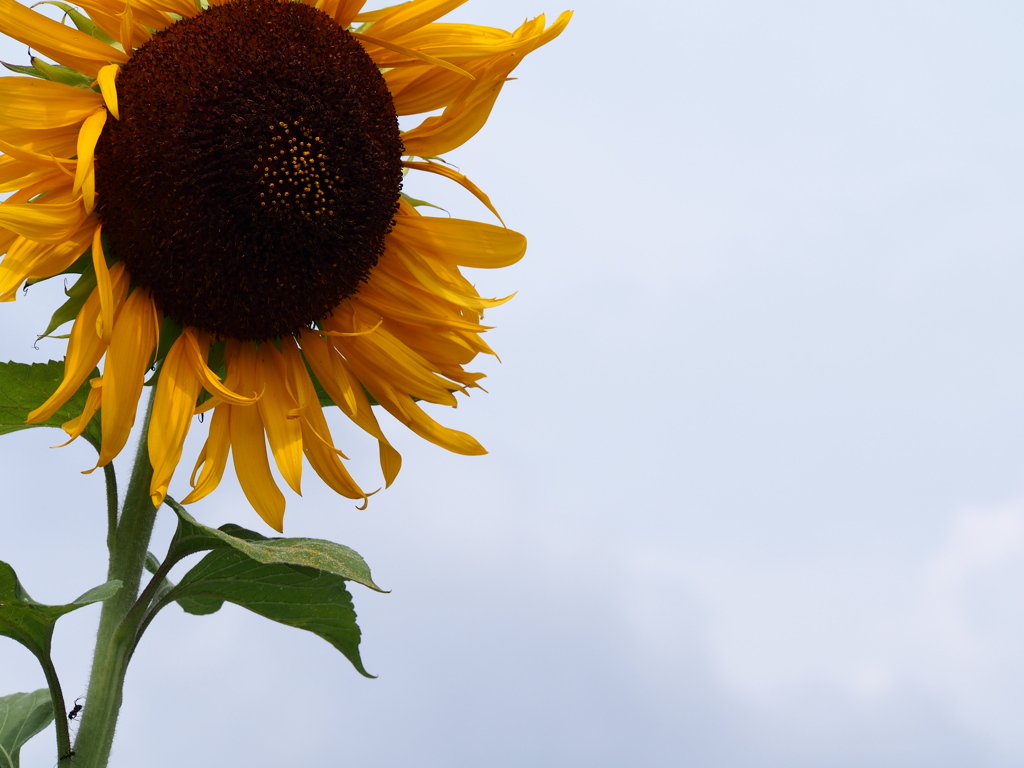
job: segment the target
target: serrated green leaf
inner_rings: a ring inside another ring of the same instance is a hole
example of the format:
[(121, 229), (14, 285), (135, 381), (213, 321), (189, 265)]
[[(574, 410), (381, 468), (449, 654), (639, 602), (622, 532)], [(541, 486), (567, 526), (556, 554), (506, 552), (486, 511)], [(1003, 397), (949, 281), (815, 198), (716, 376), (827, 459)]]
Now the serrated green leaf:
[(170, 554), (175, 560), (199, 551), (229, 547), (240, 552), (258, 563), (291, 565), (308, 567), (353, 581), (380, 592), (384, 591), (373, 582), (368, 565), (358, 553), (346, 546), (325, 540), (304, 538), (269, 538), (232, 524), (223, 525), (219, 530), (201, 525), (177, 502), (168, 497), (167, 503), (179, 516), (178, 529), (171, 543)]
[(17, 65), (11, 64), (4, 62), (0, 62), (0, 64), (9, 70), (17, 73), (42, 79), (46, 79), (45, 75), (34, 67), (33, 66)]
[(40, 659), (48, 658), (54, 625), (60, 617), (86, 605), (106, 599), (120, 588), (122, 582), (112, 581), (90, 590), (71, 603), (54, 606), (41, 604), (33, 600), (22, 587), (13, 568), (7, 563), (0, 561), (0, 635), (10, 637), (23, 645)]
[[(88, 381), (49, 419), (38, 424), (26, 424), (25, 420), (29, 412), (43, 403), (56, 390), (63, 378), (64, 363), (60, 361), (50, 361), (46, 363), (27, 364), (12, 362), (0, 363), (0, 435), (35, 427), (59, 427), (65, 422), (80, 415), (84, 407), (90, 387)], [(91, 444), (98, 448), (101, 440), (98, 414), (82, 434)], [(89, 378), (100, 375), (97, 369)]]
[(19, 760), (20, 748), (29, 740), (48, 726), (54, 719), (54, 713), (50, 695), (48, 689), (40, 689), (30, 693), (15, 693), (0, 698), (0, 768), (19, 768)]
[(351, 596), (345, 586), (346, 579), (316, 568), (280, 563), (259, 563), (241, 551), (229, 548), (212, 551), (184, 576), (180, 584), (168, 594), (168, 599), (220, 600), (233, 603), (274, 621), (312, 632), (328, 642), (342, 653), (362, 675), (373, 677), (364, 669), (359, 653), (360, 633)]

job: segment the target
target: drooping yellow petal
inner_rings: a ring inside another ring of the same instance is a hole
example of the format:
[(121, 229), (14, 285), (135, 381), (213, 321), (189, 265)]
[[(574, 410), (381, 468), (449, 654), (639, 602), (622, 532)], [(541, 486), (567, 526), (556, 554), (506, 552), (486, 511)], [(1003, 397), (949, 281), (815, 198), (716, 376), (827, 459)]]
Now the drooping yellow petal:
[[(65, 361), (64, 377), (58, 388), (43, 404), (28, 415), (27, 423), (38, 423), (51, 417), (78, 389), (97, 365), (107, 347), (96, 334), (96, 323), (100, 310), (99, 295), (94, 291), (88, 298), (76, 318), (70, 334)], [(116, 307), (121, 305), (128, 288), (128, 276), (121, 261), (111, 267), (111, 277)]]
[(480, 268), (496, 268), (509, 266), (519, 261), (525, 253), (527, 244), (525, 237), (519, 233), (509, 229), (475, 221), (423, 216), (397, 216), (392, 236), (410, 248), (421, 253), (429, 254), (432, 258), (465, 267)]
[(328, 486), (341, 495), (354, 499), (367, 497), (338, 458), (340, 453), (333, 445), (331, 434), (313, 385), (294, 339), (290, 336), (282, 339), (282, 351), (288, 378), (299, 402), (303, 451), (314, 470)]
[(564, 12), (548, 30), (543, 30), (543, 16), (526, 23), (513, 34), (519, 45), (492, 58), (484, 68), (469, 67), (478, 80), (471, 87), (463, 92), (458, 100), (449, 105), (441, 115), (429, 117), (418, 126), (402, 134), (406, 155), (425, 157), (442, 155), (463, 144), (475, 135), (485, 123), (496, 100), (509, 74), (527, 54), (558, 36), (564, 29), (572, 16), (571, 12)]
[(114, 328), (114, 301), (110, 273), (107, 265), (102, 243), (102, 225), (100, 224), (94, 229), (92, 244), (92, 261), (97, 280), (96, 292), (99, 294), (100, 312), (97, 322), (96, 333), (104, 343), (109, 344)]
[(92, 91), (75, 88), (60, 83), (25, 77), (0, 77), (0, 123), (16, 127), (42, 129), (56, 128), (79, 124), (103, 105), (102, 96)]
[[(107, 119), (107, 109), (103, 107), (86, 118), (80, 131), (77, 146), (77, 163), (72, 190), (73, 194), (78, 194), (89, 177), (94, 176), (93, 159), (95, 147)], [(92, 211), (94, 203), (94, 196), (91, 189), (83, 191), (83, 201), (87, 214)]]
[[(126, 62), (128, 58), (126, 54), (74, 28), (61, 24), (31, 10), (15, 0), (0, 0), (0, 31), (58, 62), (89, 76), (96, 77), (100, 68), (110, 62)], [(0, 104), (5, 99), (0, 95)]]
[(183, 445), (193, 417), (193, 412), (203, 381), (194, 366), (187, 348), (189, 339), (196, 344), (193, 328), (186, 328), (171, 347), (162, 363), (157, 383), (148, 435), (148, 447), (153, 473), (150, 490), (153, 506), (158, 507), (163, 503), (171, 479), (181, 457)]
[(33, 240), (52, 243), (61, 242), (78, 229), (87, 214), (79, 198), (69, 202), (53, 203), (44, 202), (19, 204), (0, 203), (0, 225), (5, 227)]
[(482, 299), (471, 286), (465, 286), (443, 274), (443, 265), (425, 258), (408, 247), (397, 238), (392, 238), (387, 247), (388, 251), (396, 256), (406, 268), (423, 287), (441, 297), (459, 306), (480, 309), (492, 308), (508, 301), (512, 296), (500, 299)]
[(475, 184), (464, 175), (450, 167), (440, 163), (426, 162), (404, 161), (403, 166), (407, 168), (429, 172), (451, 179), (465, 188), (479, 200), (505, 225), (501, 217), (487, 195)]
[(132, 6), (130, 0), (125, 0), (122, 11), (120, 15), (119, 32), (118, 39), (122, 47), (126, 51), (130, 51), (134, 49), (135, 45), (133, 38), (133, 19)]
[[(381, 377), (387, 378), (395, 388), (423, 400), (455, 407), (458, 403), (451, 391), (455, 387), (432, 372), (430, 363), (400, 343), (386, 330), (380, 329), (376, 333), (364, 336), (332, 339), (336, 347), (353, 365), (358, 361), (361, 367), (373, 368)], [(325, 329), (346, 328), (348, 324), (340, 312), (323, 321)]]
[(387, 380), (377, 376), (370, 368), (361, 366), (357, 360), (352, 360), (351, 364), (356, 374), (381, 406), (419, 436), (454, 453), (465, 455), (481, 455), (487, 452), (474, 437), (460, 431), (444, 427), (426, 414), (409, 395), (396, 391)]
[(92, 229), (96, 226), (94, 218), (87, 221), (64, 242), (48, 244), (20, 238), (9, 248), (6, 258), (0, 263), (0, 300), (13, 300), (17, 291), (25, 280), (46, 278), (63, 272), (84, 252), (92, 237)]
[(316, 331), (304, 328), (300, 333), (300, 342), (304, 356), (323, 388), (344, 414), (362, 429), (378, 440), (381, 465), (387, 487), (396, 479), (401, 466), (401, 457), (384, 436), (362, 387), (330, 342)]
[(352, 36), (364, 44), (371, 46), (370, 50), (372, 58), (373, 45), (399, 54), (403, 57), (394, 60), (388, 65), (394, 67), (406, 64), (414, 64), (422, 62), (445, 69), (473, 81), (475, 78), (472, 74), (453, 64), (413, 49), (406, 48), (397, 44), (361, 33), (352, 32)]
[(337, 6), (333, 14), (335, 21), (343, 28), (348, 28), (365, 3), (365, 0), (337, 0)]
[(374, 21), (372, 28), (374, 36), (389, 39), (394, 39), (426, 25), (464, 4), (467, 0), (414, 0), (392, 7), (391, 12)]
[(82, 413), (78, 416), (63, 423), (62, 428), (69, 436), (68, 441), (58, 447), (64, 447), (79, 437), (85, 430), (99, 409), (102, 399), (102, 383), (101, 378), (96, 378), (91, 381), (91, 387)]
[(116, 78), (120, 71), (120, 67), (115, 64), (111, 64), (102, 68), (98, 73), (97, 80), (104, 102), (108, 110), (115, 119), (119, 119), (119, 113), (118, 100), (116, 88)]
[(148, 291), (138, 286), (129, 296), (117, 317), (105, 362), (103, 377), (103, 401), (101, 413), (102, 447), (97, 466), (103, 466), (110, 462), (124, 447), (134, 422), (146, 372), (152, 363), (153, 352), (159, 340), (160, 319)]
[(272, 343), (265, 343), (260, 345), (256, 362), (256, 373), (258, 386), (264, 392), (257, 404), (275, 462), (284, 479), (292, 489), (301, 494), (302, 453), (303, 444), (300, 421), (297, 417), (298, 405), (287, 385), (283, 359)]
[(264, 429), (258, 408), (250, 406), (222, 406), (231, 408), (230, 433), (234, 466), (239, 482), (248, 501), (266, 523), (279, 532), (283, 532), (283, 517), (285, 509), (285, 499), (273, 478), (267, 456)]
[(207, 366), (206, 357), (209, 340), (208, 335), (196, 329), (188, 328), (182, 335), (185, 350), (193, 367), (200, 379), (203, 387), (214, 396), (218, 403), (223, 402), (238, 405), (251, 405), (257, 401), (259, 395), (250, 397), (236, 393), (223, 384), (218, 376)]
[[(215, 490), (223, 476), (231, 446), (230, 435), (231, 405), (222, 405), (214, 410), (211, 420), (208, 436), (199, 456), (190, 480), (193, 490), (183, 499), (181, 503), (191, 503), (199, 500)], [(195, 477), (199, 473), (198, 481)]]

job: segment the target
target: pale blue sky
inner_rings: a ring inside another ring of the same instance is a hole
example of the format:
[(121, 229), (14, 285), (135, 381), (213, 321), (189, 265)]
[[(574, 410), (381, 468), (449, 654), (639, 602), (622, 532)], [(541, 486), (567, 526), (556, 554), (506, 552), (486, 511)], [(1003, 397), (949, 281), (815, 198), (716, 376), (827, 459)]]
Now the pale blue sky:
[[(634, 5), (584, 0), (564, 36), (525, 60), (481, 135), (449, 158), (489, 193), (510, 226), (525, 233), (532, 245), (521, 265), (476, 277), (484, 294), (519, 296), (487, 316), (502, 363), (481, 361), (488, 389), (437, 418), (475, 434), (492, 453), (479, 459), (450, 455), (390, 426), (406, 464), (396, 484), (360, 512), (309, 478), (302, 499), (290, 495), (285, 532), (334, 539), (361, 551), (389, 596), (356, 589), (366, 666), (380, 679), (363, 680), (327, 643), (229, 607), (209, 618), (168, 610), (155, 621), (133, 661), (112, 767), (354, 765), (363, 768), (563, 768), (1012, 766), (1024, 762), (1024, 353), (1023, 6), (1007, 2), (669, 2)], [(85, 445), (50, 452), (60, 433), (39, 431), (4, 438), (5, 517), (0, 549), (36, 599), (61, 603), (104, 579), (102, 478), (77, 474), (95, 461)], [(0, 357), (27, 360), (61, 355), (58, 343), (31, 345), (53, 307), (54, 293), (41, 286), (2, 310)], [(96, 611), (82, 610), (59, 629), (55, 653), (70, 699), (83, 692)], [(454, 18), (510, 28), (534, 13), (564, 10), (546, 0), (471, 0)], [(231, 479), (192, 512), (206, 523), (236, 522), (267, 533)], [(27, 651), (0, 644), (2, 692), (42, 687)], [(458, 190), (417, 178), (406, 191), (434, 200), (458, 216), (486, 218), (487, 212)], [(375, 477), (375, 447), (348, 429), (356, 475)], [(24, 766), (51, 765), (53, 743), (41, 738), (25, 750)], [(2, 43), (2, 59), (22, 61), (24, 46)]]

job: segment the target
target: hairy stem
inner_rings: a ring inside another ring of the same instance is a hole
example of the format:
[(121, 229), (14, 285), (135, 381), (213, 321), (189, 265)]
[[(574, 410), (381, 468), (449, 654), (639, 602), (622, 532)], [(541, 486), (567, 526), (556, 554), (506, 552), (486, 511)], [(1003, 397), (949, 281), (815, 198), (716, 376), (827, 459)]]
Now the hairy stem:
[(138, 598), (142, 574), (156, 515), (149, 491), (152, 472), (147, 443), (153, 400), (151, 393), (136, 457), (121, 513), (109, 541), (110, 555), (108, 579), (120, 579), (123, 587), (103, 604), (85, 707), (74, 749), (77, 768), (105, 768), (108, 761), (122, 699), (125, 674), (143, 611), (132, 611)]

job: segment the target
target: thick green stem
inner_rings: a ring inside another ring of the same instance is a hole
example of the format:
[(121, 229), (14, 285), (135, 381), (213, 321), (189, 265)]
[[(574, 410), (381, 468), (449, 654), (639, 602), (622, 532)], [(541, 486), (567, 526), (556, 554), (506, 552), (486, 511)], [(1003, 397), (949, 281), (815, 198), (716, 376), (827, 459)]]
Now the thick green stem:
[(74, 748), (76, 768), (105, 768), (109, 757), (122, 697), (125, 674), (143, 611), (131, 611), (138, 597), (142, 574), (156, 515), (149, 493), (152, 472), (147, 443), (149, 425), (153, 401), (151, 395), (131, 477), (119, 520), (110, 542), (110, 560), (108, 579), (121, 579), (123, 587), (103, 604), (89, 685), (80, 727)]

